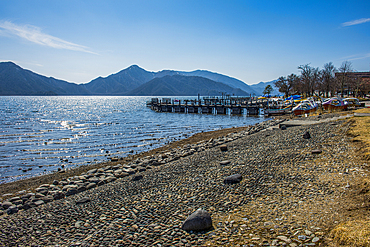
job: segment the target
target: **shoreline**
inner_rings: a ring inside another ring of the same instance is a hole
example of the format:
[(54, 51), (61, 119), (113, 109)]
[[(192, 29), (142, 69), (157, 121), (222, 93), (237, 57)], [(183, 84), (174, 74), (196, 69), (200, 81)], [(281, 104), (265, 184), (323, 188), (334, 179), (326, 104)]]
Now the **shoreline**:
[[(173, 142), (151, 150), (145, 151), (135, 154), (131, 154), (125, 157), (119, 157), (119, 159), (113, 158), (114, 161), (108, 160), (104, 162), (83, 165), (68, 169), (62, 169), (64, 170), (41, 175), (0, 184), (0, 201), (18, 195), (17, 192), (26, 190), (29, 192), (33, 192), (39, 186), (43, 184), (50, 184), (55, 180), (62, 180), (71, 177), (77, 176), (91, 169), (97, 169), (109, 166), (113, 166), (122, 163), (128, 163), (141, 158), (154, 156), (163, 153), (167, 152), (173, 149), (181, 148), (186, 145), (190, 145), (209, 140), (209, 139), (223, 137), (231, 133), (235, 133), (243, 131), (249, 128), (250, 126), (244, 126), (240, 127), (234, 127), (211, 131), (197, 133), (187, 138)], [(272, 120), (267, 120), (260, 123), (266, 122)], [(258, 125), (259, 123), (256, 124), (251, 126)], [(6, 195), (11, 194), (13, 195)]]
[[(360, 205), (359, 199), (353, 200), (353, 193), (356, 193), (358, 184), (367, 174), (366, 166), (357, 162), (357, 148), (353, 147), (352, 138), (346, 134), (351, 125), (351, 120), (324, 121), (313, 124), (283, 128), (277, 124), (281, 121), (276, 119), (273, 127), (264, 122), (260, 124), (265, 126), (252, 126), (235, 133), (235, 128), (227, 129), (228, 134), (215, 137), (216, 133), (208, 133), (206, 138), (199, 136), (192, 140), (197, 145), (186, 143), (180, 149), (156, 154), (170, 156), (174, 154), (172, 159), (139, 173), (142, 177), (134, 180), (135, 175), (127, 176), (68, 197), (10, 215), (4, 215), (0, 219), (0, 225), (5, 235), (0, 236), (0, 243), (7, 245), (52, 245), (59, 244), (63, 246), (77, 245), (88, 246), (110, 245), (125, 246), (151, 246), (159, 244), (163, 246), (241, 246), (245, 244), (261, 245), (316, 246), (337, 246), (330, 233), (335, 226), (350, 219), (369, 217), (370, 213), (356, 208)], [(186, 232), (181, 229), (181, 223), (193, 212), (200, 207), (208, 211), (212, 216), (213, 228), (207, 231), (195, 232)], [(239, 172), (244, 178), (239, 184), (227, 185), (221, 183), (225, 177)], [(324, 116), (311, 116), (306, 120), (316, 120), (341, 115), (341, 112)], [(89, 198), (89, 202), (80, 205), (76, 202), (84, 198)], [(302, 138), (305, 132), (310, 132), (310, 139)], [(220, 151), (220, 145), (226, 145), (226, 151)], [(144, 158), (136, 166), (141, 166), (146, 162)]]

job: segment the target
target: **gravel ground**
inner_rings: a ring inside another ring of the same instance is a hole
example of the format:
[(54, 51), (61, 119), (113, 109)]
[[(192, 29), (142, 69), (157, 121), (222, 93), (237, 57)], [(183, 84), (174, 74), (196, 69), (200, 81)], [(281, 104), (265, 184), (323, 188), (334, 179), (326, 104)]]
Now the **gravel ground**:
[[(325, 246), (331, 241), (327, 233), (329, 228), (343, 220), (341, 212), (344, 206), (342, 199), (357, 178), (366, 175), (360, 166), (350, 159), (355, 155), (354, 150), (345, 134), (348, 127), (343, 120), (329, 123), (319, 123), (311, 126), (291, 127), (284, 130), (276, 127), (250, 134), (227, 143), (228, 151), (221, 151), (218, 145), (140, 173), (144, 177), (136, 181), (132, 181), (132, 176), (118, 179), (113, 182), (49, 203), (0, 218), (0, 246), (200, 246)], [(199, 207), (210, 212), (213, 222), (213, 229), (201, 232), (186, 232), (181, 229), (182, 222)], [(237, 173), (243, 175), (243, 180), (236, 184), (223, 184), (224, 177)], [(91, 201), (76, 205), (76, 201), (87, 196)], [(311, 139), (303, 139), (303, 133), (310, 132)], [(318, 149), (323, 152), (317, 155), (311, 152)], [(227, 160), (231, 162), (227, 166), (219, 163)]]

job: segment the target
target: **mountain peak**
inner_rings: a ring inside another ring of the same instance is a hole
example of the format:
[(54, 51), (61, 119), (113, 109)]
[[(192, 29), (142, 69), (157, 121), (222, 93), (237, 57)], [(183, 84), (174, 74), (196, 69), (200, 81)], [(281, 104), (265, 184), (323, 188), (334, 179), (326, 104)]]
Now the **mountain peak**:
[(134, 64), (130, 66), (126, 69), (141, 69), (142, 71), (142, 68), (135, 64)]
[(8, 62), (0, 62), (0, 64), (7, 66), (11, 66), (19, 68), (22, 68), (16, 64), (15, 63), (11, 61), (6, 61)]

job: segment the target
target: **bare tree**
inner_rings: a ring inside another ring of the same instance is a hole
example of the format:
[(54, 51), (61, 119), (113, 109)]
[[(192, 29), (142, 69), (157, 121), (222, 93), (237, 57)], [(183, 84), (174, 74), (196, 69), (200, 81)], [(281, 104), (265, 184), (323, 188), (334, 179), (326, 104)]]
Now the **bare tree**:
[(368, 78), (361, 78), (361, 82), (359, 90), (359, 94), (361, 97), (365, 97), (370, 91), (370, 79)]
[(320, 90), (324, 93), (326, 97), (329, 97), (329, 91), (332, 95), (332, 93), (335, 87), (335, 72), (337, 71), (335, 67), (332, 62), (331, 62), (324, 64), (324, 67), (321, 73), (321, 81)]
[(274, 85), (277, 89), (278, 87), (279, 92), (284, 93), (286, 98), (288, 95), (287, 79), (283, 76), (280, 76), (277, 81), (274, 82)]
[(296, 75), (292, 73), (293, 74), (288, 75), (287, 80), (287, 90), (288, 94), (292, 93), (293, 89), (299, 82), (299, 77)]
[(355, 75), (351, 75), (348, 81), (349, 88), (351, 89), (352, 95), (352, 96), (357, 97), (359, 95), (360, 87), (361, 89), (362, 80), (361, 78)]
[(314, 95), (315, 91), (316, 89), (317, 91), (318, 86), (321, 82), (321, 72), (317, 66), (316, 68), (312, 68), (311, 78), (310, 91), (310, 95)]
[(343, 98), (344, 90), (345, 86), (349, 86), (348, 85), (349, 80), (348, 73), (353, 72), (352, 63), (348, 61), (344, 61), (339, 69), (339, 70), (341, 73), (338, 79), (339, 79), (341, 91), (341, 95)]
[(311, 81), (311, 76), (312, 70), (311, 66), (308, 65), (310, 64), (305, 64), (307, 65), (301, 65), (297, 68), (301, 70), (300, 80), (301, 84), (301, 89), (303, 93), (309, 94)]
[(278, 88), (279, 92), (284, 93), (285, 97), (288, 97), (292, 92), (294, 86), (298, 83), (299, 79), (300, 78), (296, 75), (292, 73), (286, 77), (282, 76), (278, 78), (278, 80), (274, 82), (274, 86)]
[(300, 77), (303, 88), (303, 92), (307, 94), (308, 95), (313, 95), (314, 93), (317, 88), (318, 82), (320, 79), (320, 73), (319, 68), (314, 68), (312, 67), (308, 64), (304, 65), (301, 65), (297, 68), (301, 70), (301, 75)]

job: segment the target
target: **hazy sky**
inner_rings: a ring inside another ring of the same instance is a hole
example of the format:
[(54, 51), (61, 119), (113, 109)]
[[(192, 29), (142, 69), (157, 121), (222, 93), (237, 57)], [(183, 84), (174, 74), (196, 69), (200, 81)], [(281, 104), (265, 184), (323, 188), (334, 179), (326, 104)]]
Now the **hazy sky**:
[(333, 62), (338, 68), (344, 60), (351, 61), (354, 69), (358, 71), (370, 71), (370, 1), (310, 0), (279, 1), (195, 0), (103, 0), (0, 0), (0, 61), (12, 61), (22, 67), (43, 75), (78, 83), (85, 83), (99, 76), (107, 76), (135, 64), (149, 71), (157, 71), (165, 69), (189, 71), (200, 69), (208, 70), (235, 77), (249, 84), (273, 80), (291, 73), (299, 74), (297, 67), (304, 64), (322, 68), (325, 63)]

